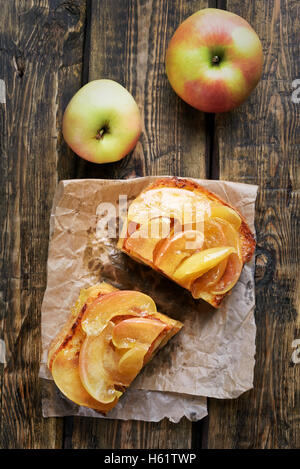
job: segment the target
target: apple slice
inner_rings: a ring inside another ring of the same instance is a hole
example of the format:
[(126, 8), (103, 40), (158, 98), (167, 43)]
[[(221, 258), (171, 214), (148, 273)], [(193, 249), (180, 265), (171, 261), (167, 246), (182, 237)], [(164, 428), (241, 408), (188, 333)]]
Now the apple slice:
[(141, 344), (145, 344), (150, 346), (157, 337), (167, 326), (162, 322), (156, 319), (144, 318), (140, 317), (138, 318), (132, 318), (123, 320), (114, 327), (112, 337), (112, 341), (115, 346), (119, 348), (130, 348), (134, 346), (137, 342)]
[(177, 188), (167, 187), (153, 189), (143, 192), (133, 201), (128, 210), (128, 220), (133, 221), (141, 225), (148, 223), (150, 219), (157, 217), (173, 218), (179, 221), (182, 226), (188, 223), (196, 223), (204, 219), (210, 212), (210, 204), (206, 197), (192, 191)]
[(175, 280), (180, 283), (185, 285), (189, 284), (225, 259), (236, 250), (228, 245), (223, 247), (219, 247), (207, 249), (203, 251), (197, 252), (188, 258), (184, 260), (181, 264), (176, 270), (173, 275)]
[(169, 218), (160, 217), (152, 219), (147, 223), (143, 225), (138, 229), (126, 240), (124, 244), (124, 248), (129, 252), (133, 252), (135, 257), (139, 257), (143, 262), (152, 264), (153, 260), (153, 253), (156, 246), (161, 240), (168, 237), (170, 233), (171, 226)]
[(197, 250), (200, 250), (203, 246), (203, 234), (195, 230), (188, 230), (175, 234), (172, 238), (165, 241), (155, 255), (154, 263), (161, 271), (167, 275), (172, 276), (174, 272), (183, 260), (189, 256)]
[(240, 276), (242, 269), (243, 265), (241, 260), (237, 254), (233, 254), (229, 256), (225, 271), (222, 277), (217, 284), (214, 285), (211, 289), (211, 293), (218, 295), (224, 294), (231, 290), (238, 280)]
[(80, 378), (79, 369), (79, 352), (72, 348), (65, 350), (61, 350), (56, 356), (52, 365), (52, 375), (55, 383), (62, 393), (69, 399), (79, 405), (91, 408), (103, 413), (105, 413), (115, 406), (116, 402), (115, 400), (108, 404), (103, 404), (96, 400), (91, 396), (89, 394), (83, 386)]
[[(118, 363), (120, 357), (111, 350), (110, 355), (109, 353), (111, 346), (110, 344), (112, 332), (114, 325), (109, 321), (105, 328), (97, 335), (87, 336), (82, 345), (80, 350), (79, 361), (79, 370), (81, 382), (88, 393), (96, 400), (106, 404), (111, 403), (122, 395), (122, 392), (115, 388)], [(110, 366), (112, 366), (110, 370), (107, 369), (104, 364), (108, 354)]]
[(211, 206), (211, 217), (214, 218), (219, 218), (229, 222), (236, 230), (239, 230), (242, 221), (240, 216), (239, 216), (237, 212), (230, 207), (217, 203), (213, 203)]
[(162, 322), (155, 319), (137, 318), (132, 318), (121, 321), (117, 324), (109, 322), (104, 330), (98, 335), (88, 336), (85, 340), (81, 348), (80, 355), (80, 375), (83, 385), (90, 395), (99, 401), (104, 403), (108, 403), (119, 396), (120, 391), (116, 390), (116, 385), (124, 387), (128, 387), (139, 372), (144, 363), (144, 358), (152, 344), (162, 332), (168, 326)]
[(66, 337), (68, 342), (77, 340), (76, 336), (79, 334), (79, 338), (81, 338), (81, 330), (80, 323), (85, 309), (90, 304), (98, 297), (117, 290), (116, 288), (106, 282), (102, 282), (86, 289), (81, 289), (80, 294), (74, 306), (71, 311), (71, 315), (66, 323), (62, 328), (59, 333), (54, 339), (51, 344), (48, 353), (48, 367), (51, 371), (53, 360), (60, 349), (66, 345)]
[(124, 290), (107, 294), (94, 301), (86, 310), (83, 317), (81, 325), (87, 335), (97, 335), (104, 329), (108, 321), (117, 316), (138, 316), (149, 315), (156, 312), (156, 306), (153, 300), (149, 296), (137, 291), (128, 291)]
[[(228, 259), (228, 257), (214, 267), (193, 282), (191, 286), (191, 292), (194, 298), (199, 298), (201, 291), (209, 289), (219, 281), (223, 275), (225, 271)], [(230, 242), (228, 242), (224, 232), (221, 225), (216, 219), (210, 219), (205, 222), (205, 240), (204, 245), (205, 249), (216, 247), (220, 247), (230, 245)]]
[[(155, 252), (154, 263), (162, 272), (169, 276), (172, 276), (174, 272), (183, 260), (195, 252), (205, 249), (226, 245), (226, 238), (221, 226), (216, 220), (209, 219), (204, 221), (202, 226), (202, 230), (187, 229), (174, 235), (172, 238), (167, 240), (159, 246), (159, 249)], [(204, 232), (204, 240), (203, 237), (203, 230)]]
[(215, 217), (213, 220), (218, 223), (221, 227), (226, 239), (226, 244), (233, 247), (236, 251), (239, 258), (242, 260), (241, 244), (240, 237), (238, 231), (234, 228), (232, 224), (227, 221), (227, 220)]
[(241, 245), (239, 233), (234, 228), (231, 223), (223, 219), (215, 218), (222, 227), (224, 233), (226, 237), (228, 243), (235, 249), (236, 253), (231, 254), (228, 258), (228, 261), (223, 275), (219, 282), (212, 287), (211, 290), (212, 293), (218, 295), (224, 294), (231, 290), (238, 280), (240, 276), (242, 269), (243, 265)]
[(115, 326), (113, 330), (112, 339), (113, 344), (118, 348), (130, 348), (134, 347), (136, 343), (145, 344), (149, 347), (153, 342), (161, 333), (167, 326), (162, 322), (156, 319), (142, 318), (132, 318), (130, 319), (126, 319), (122, 321)]
[(134, 379), (141, 370), (144, 364), (144, 358), (149, 348), (149, 345), (137, 343), (134, 347), (125, 352), (119, 362), (118, 366), (118, 370), (120, 374), (124, 377), (124, 382), (126, 382), (126, 386), (129, 386)]
[(218, 223), (217, 219), (209, 219), (205, 221), (204, 226), (204, 249), (208, 249), (211, 248), (225, 246), (230, 244), (227, 241), (226, 237), (221, 224), (219, 223)]
[(123, 218), (122, 219), (122, 227), (117, 246), (118, 250), (123, 248), (128, 237), (130, 237), (138, 228), (139, 230), (140, 225), (134, 222), (130, 221), (128, 221), (127, 216)]
[(191, 286), (191, 293), (194, 298), (200, 298), (201, 291), (206, 291), (212, 289), (214, 285), (215, 285), (220, 281), (223, 276), (225, 272), (229, 256), (222, 261), (216, 266), (211, 269), (193, 282)]
[(215, 218), (214, 221), (218, 223), (222, 228), (222, 230), (226, 238), (226, 243), (232, 247), (236, 252), (230, 254), (226, 260), (226, 265), (221, 263), (217, 267), (219, 268), (214, 273), (213, 269), (195, 281), (191, 287), (194, 298), (204, 297), (201, 292), (206, 291), (213, 295), (221, 295), (226, 293), (233, 288), (240, 276), (243, 265), (241, 248), (240, 243), (240, 238), (238, 233), (231, 223), (223, 219)]
[(90, 287), (86, 289), (82, 289), (81, 288), (79, 297), (71, 311), (74, 316), (77, 316), (78, 313), (82, 308), (84, 304), (89, 304), (95, 300), (99, 295), (104, 295), (108, 293), (110, 293), (117, 290), (116, 288), (109, 284), (105, 282), (101, 282), (100, 284), (97, 284)]

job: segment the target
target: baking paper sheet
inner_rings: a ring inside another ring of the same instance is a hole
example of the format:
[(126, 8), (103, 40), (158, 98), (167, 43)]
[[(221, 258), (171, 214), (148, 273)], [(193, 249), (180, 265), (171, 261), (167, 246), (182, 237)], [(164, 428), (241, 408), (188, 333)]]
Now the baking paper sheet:
[(42, 396), (44, 417), (57, 416), (82, 416), (111, 419), (134, 420), (140, 420), (156, 422), (161, 420), (166, 417), (172, 422), (177, 423), (184, 416), (192, 421), (199, 421), (207, 415), (207, 401), (206, 397), (186, 395), (175, 393), (139, 390), (130, 388), (122, 397), (115, 408), (111, 411), (105, 417), (92, 409), (81, 407), (72, 402), (61, 394), (53, 381), (43, 380), (43, 388)]
[[(51, 376), (46, 366), (47, 352), (50, 343), (66, 320), (81, 289), (105, 280), (122, 289), (136, 289), (150, 295), (156, 303), (159, 311), (183, 322), (184, 327), (145, 368), (109, 415), (110, 418), (137, 419), (156, 421), (166, 416), (176, 422), (184, 415), (193, 420), (206, 416), (206, 396), (220, 398), (235, 398), (252, 387), (255, 349), (255, 325), (253, 312), (255, 300), (254, 283), (254, 260), (245, 266), (239, 281), (231, 293), (217, 310), (200, 300), (194, 300), (190, 293), (146, 266), (138, 263), (116, 249), (117, 237), (100, 236), (97, 228), (103, 217), (103, 203), (113, 203), (118, 214), (120, 196), (127, 196), (129, 203), (156, 177), (147, 177), (127, 180), (69, 180), (60, 182), (55, 195), (50, 224), (50, 240), (48, 262), (48, 280), (42, 308), (42, 341), (43, 351), (39, 376), (45, 379), (44, 386), (49, 388), (43, 401), (43, 416), (70, 415), (100, 415), (95, 412), (72, 404), (57, 391), (49, 391)], [(209, 189), (240, 210), (253, 232), (257, 186), (221, 181), (193, 179), (198, 183)], [(174, 399), (178, 404), (174, 415)], [(63, 407), (61, 402), (68, 403), (68, 408)]]

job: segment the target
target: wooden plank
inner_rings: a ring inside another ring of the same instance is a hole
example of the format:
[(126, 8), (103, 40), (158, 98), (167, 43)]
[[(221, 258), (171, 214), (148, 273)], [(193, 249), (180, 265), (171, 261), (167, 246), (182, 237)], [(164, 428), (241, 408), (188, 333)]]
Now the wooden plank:
[[(5, 145), (2, 136), (6, 135), (6, 85), (1, 75), (0, 76), (0, 137), (0, 173), (4, 175), (5, 173), (5, 161), (2, 156), (5, 152)], [(0, 409), (2, 405), (2, 397), (3, 377), (6, 358), (6, 348), (4, 338), (4, 299), (2, 295), (0, 295), (0, 371)], [(5, 286), (3, 271), (4, 249), (4, 233), (3, 230), (0, 239), (0, 267), (1, 271), (0, 284), (0, 291), (3, 293)], [(6, 189), (5, 184), (0, 184), (0, 196), (2, 201), (4, 201), (6, 197)], [(3, 210), (0, 210), (0, 220), (1, 226), (4, 226), (5, 220), (5, 215)], [(0, 432), (1, 430), (1, 415), (0, 413)], [(1, 56), (0, 58), (0, 66), (2, 66)]]
[(190, 448), (192, 439), (192, 428), (191, 424), (187, 419), (183, 419), (180, 423), (174, 424), (165, 419), (161, 422), (155, 423), (133, 421), (107, 420), (100, 421), (96, 419), (74, 417), (70, 446), (74, 449), (94, 449), (99, 448), (110, 449), (119, 448), (124, 449), (149, 448), (153, 449), (170, 448), (178, 449), (183, 448)]
[(70, 174), (72, 165), (59, 149), (61, 138), (58, 121), (62, 105), (80, 85), (83, 41), (83, 29), (85, 17), (85, 1), (77, 0), (66, 2), (55, 0), (10, 1), (0, 0), (1, 15), (0, 24), (1, 38), (0, 73), (6, 84), (5, 129), (1, 137), (1, 188), (3, 196), (0, 213), (3, 230), (1, 241), (1, 298), (3, 306), (1, 314), (1, 333), (6, 345), (6, 366), (1, 368), (1, 409), (0, 448), (56, 448), (62, 446), (62, 419), (42, 419), (41, 394), (38, 377), (40, 350), (40, 307), (46, 283), (46, 265), (48, 245), (49, 216), (54, 192), (58, 177), (57, 166), (59, 160), (61, 168), (60, 175)]
[[(169, 85), (165, 72), (165, 54), (168, 43), (173, 33), (183, 19), (199, 9), (209, 5), (206, 0), (194, 0), (190, 2), (149, 0), (145, 1), (119, 0), (92, 0), (91, 5), (90, 16), (90, 47), (88, 79), (111, 78), (126, 86), (136, 99), (142, 114), (144, 125), (142, 137), (132, 154), (118, 163), (111, 165), (94, 165), (80, 160), (77, 177), (124, 178), (155, 174), (169, 174), (196, 177), (206, 177), (206, 149), (204, 116), (183, 103), (175, 94)], [(184, 419), (176, 425), (166, 421), (155, 424), (140, 422), (119, 422), (74, 418), (71, 447), (140, 448), (190, 448), (192, 443), (192, 424)]]
[(168, 43), (173, 33), (183, 19), (209, 3), (205, 0), (194, 0), (189, 2), (150, 0), (145, 1), (93, 0), (90, 15), (91, 20), (89, 70), (88, 76), (89, 80), (106, 77), (118, 81), (130, 91), (136, 99), (142, 114), (144, 124), (143, 133), (139, 142), (130, 156), (113, 165), (92, 165), (80, 160), (78, 176), (85, 177), (122, 178), (153, 174), (166, 174), (201, 177), (206, 175), (205, 151), (206, 153), (204, 116), (187, 105), (176, 96), (168, 82), (165, 72), (165, 54)]
[(260, 188), (257, 204), (256, 226), (257, 230), (257, 266), (256, 303), (257, 347), (254, 389), (236, 400), (226, 401), (209, 400), (209, 415), (208, 448), (300, 448), (300, 366), (292, 362), (292, 341), (300, 338), (299, 303), (299, 210), (300, 206), (299, 179), (299, 131), (296, 135), (296, 124), (299, 117), (299, 106), (291, 101), (292, 81), (299, 76), (299, 47), (298, 34), (299, 2), (292, 0), (287, 3), (279, 0), (264, 2), (241, 2), (237, 0), (227, 0), (227, 9), (242, 16), (250, 22), (262, 40), (264, 52), (264, 69), (262, 81), (245, 104), (233, 112), (218, 116), (216, 120), (216, 143), (219, 149), (220, 178), (259, 184)]

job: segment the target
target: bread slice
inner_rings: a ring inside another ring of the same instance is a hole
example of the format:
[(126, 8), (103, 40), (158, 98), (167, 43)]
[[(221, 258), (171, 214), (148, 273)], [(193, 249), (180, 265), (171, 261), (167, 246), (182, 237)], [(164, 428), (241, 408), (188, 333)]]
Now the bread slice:
[[(159, 178), (148, 186), (129, 206), (128, 212), (118, 244), (118, 248), (139, 262), (145, 263), (190, 291), (194, 298), (201, 298), (217, 308), (225, 296), (230, 293), (233, 287), (237, 282), (244, 264), (251, 259), (255, 249), (255, 239), (245, 219), (237, 209), (197, 183), (183, 178), (171, 177), (173, 178)], [(188, 238), (194, 236), (198, 241), (194, 248), (186, 249), (184, 244)], [(200, 212), (203, 223), (199, 225), (195, 222)]]
[(79, 405), (89, 407), (101, 413), (105, 414), (115, 406), (121, 396), (145, 364), (149, 362), (157, 351), (167, 343), (169, 339), (181, 329), (182, 323), (157, 312), (155, 304), (150, 297), (142, 293), (134, 291), (121, 291), (104, 282), (82, 290), (68, 320), (51, 344), (48, 354), (48, 366), (56, 384), (62, 393), (69, 399)]

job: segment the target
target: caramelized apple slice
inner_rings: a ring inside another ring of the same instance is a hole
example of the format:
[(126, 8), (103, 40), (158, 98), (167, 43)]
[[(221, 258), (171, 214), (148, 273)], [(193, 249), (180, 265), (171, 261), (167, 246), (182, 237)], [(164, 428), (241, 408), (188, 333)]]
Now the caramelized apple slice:
[(215, 220), (205, 220), (201, 232), (194, 229), (187, 230), (177, 233), (170, 239), (164, 241), (155, 253), (154, 264), (167, 275), (172, 276), (174, 272), (183, 260), (195, 252), (204, 249), (226, 245), (226, 238), (219, 223)]
[(152, 344), (167, 326), (163, 323), (155, 319), (137, 318), (132, 318), (121, 321), (117, 324), (109, 322), (106, 327), (99, 335), (87, 337), (82, 345), (80, 355), (80, 377), (85, 388), (96, 400), (106, 403), (119, 396), (116, 385), (128, 387), (139, 372), (143, 365), (145, 356)]
[(52, 375), (57, 386), (64, 395), (69, 399), (81, 406), (89, 407), (98, 411), (105, 413), (115, 406), (116, 402), (115, 400), (108, 404), (101, 403), (90, 396), (82, 384), (79, 373), (79, 350), (77, 354), (74, 348), (73, 349), (61, 350), (54, 359), (52, 367)]
[(134, 347), (137, 343), (141, 344), (145, 344), (149, 347), (167, 326), (162, 322), (158, 320), (154, 319), (144, 318), (133, 318), (129, 319), (126, 319), (115, 325), (113, 330), (112, 337), (112, 341), (116, 348), (130, 348)]
[(238, 233), (231, 224), (227, 221), (222, 219), (216, 218), (216, 219), (221, 226), (226, 237), (228, 243), (235, 249), (236, 253), (231, 254), (228, 259), (227, 265), (223, 275), (219, 282), (211, 288), (211, 292), (217, 295), (224, 294), (231, 290), (238, 280), (240, 276), (242, 269), (243, 265), (240, 238)]
[(217, 284), (212, 287), (211, 290), (212, 293), (217, 295), (224, 294), (233, 288), (233, 287), (237, 282), (240, 276), (243, 264), (237, 254), (233, 254), (229, 256), (225, 271), (222, 277)]
[(77, 341), (76, 336), (78, 333), (81, 340), (81, 329), (80, 324), (85, 308), (101, 295), (104, 295), (116, 291), (116, 288), (105, 282), (101, 283), (85, 289), (81, 289), (79, 297), (71, 311), (71, 315), (66, 323), (62, 328), (59, 333), (54, 339), (51, 344), (48, 353), (48, 367), (51, 371), (53, 360), (60, 349), (64, 346), (66, 338), (68, 338), (68, 343), (70, 340)]
[[(192, 293), (195, 298), (201, 297), (205, 299), (201, 293), (201, 291), (209, 292), (213, 295), (219, 295), (224, 294), (230, 290), (231, 290), (238, 280), (243, 266), (239, 234), (233, 226), (227, 220), (216, 218), (214, 219), (222, 228), (222, 230), (226, 238), (226, 243), (236, 250), (234, 253), (230, 254), (226, 260), (226, 265), (220, 263), (218, 266), (218, 272), (214, 272), (210, 271), (202, 277), (196, 280), (192, 286)], [(212, 277), (216, 274), (215, 278)]]
[[(228, 259), (226, 258), (218, 264), (193, 282), (191, 286), (191, 292), (194, 298), (200, 298), (200, 291), (206, 290), (212, 287), (221, 279), (225, 271)], [(205, 222), (205, 240), (204, 245), (206, 249), (214, 247), (220, 247), (225, 246), (230, 244), (227, 239), (220, 223), (213, 219), (210, 219)]]
[(223, 247), (219, 247), (207, 249), (203, 251), (197, 252), (188, 258), (184, 260), (178, 268), (174, 273), (174, 279), (177, 281), (186, 285), (194, 280), (198, 277), (202, 275), (225, 259), (236, 250), (229, 246), (225, 246)]
[(117, 316), (137, 316), (150, 315), (156, 311), (156, 306), (153, 300), (149, 296), (137, 291), (128, 291), (124, 290), (111, 293), (97, 299), (86, 309), (81, 324), (84, 331), (89, 335), (97, 335), (104, 329), (108, 321)]
[(204, 249), (206, 249), (230, 245), (227, 241), (226, 237), (221, 225), (220, 224), (216, 219), (209, 219), (205, 221), (204, 226)]
[(138, 229), (126, 240), (124, 244), (124, 248), (130, 253), (132, 251), (135, 257), (140, 257), (140, 259), (147, 263), (153, 263), (153, 253), (156, 246), (161, 240), (168, 237), (170, 233), (170, 218), (159, 217), (151, 220), (147, 223), (143, 225)]
[(167, 326), (154, 341), (151, 345), (146, 354), (144, 358), (144, 364), (147, 364), (153, 357), (157, 351), (164, 347), (165, 344), (181, 329), (182, 325), (182, 324), (178, 323), (181, 325), (178, 327), (174, 326), (176, 327)]
[(111, 403), (122, 395), (122, 392), (115, 389), (115, 380), (117, 372), (118, 360), (118, 356), (112, 358), (113, 366), (113, 370), (107, 370), (104, 365), (104, 358), (111, 346), (110, 344), (112, 332), (114, 326), (112, 322), (108, 322), (105, 328), (97, 335), (87, 336), (81, 347), (79, 358), (79, 370), (81, 382), (88, 393), (96, 400), (106, 404)]
[(211, 269), (200, 277), (195, 280), (191, 285), (191, 290), (192, 296), (196, 299), (201, 297), (201, 292), (207, 290), (205, 291), (212, 289), (214, 285), (215, 285), (220, 281), (223, 276), (225, 272), (229, 256), (222, 261), (216, 266)]
[(144, 362), (144, 358), (149, 348), (149, 345), (137, 343), (134, 347), (125, 352), (119, 362), (118, 369), (119, 373), (124, 377), (124, 381), (126, 384), (128, 387), (134, 379), (141, 370), (143, 366)]
[(223, 219), (228, 222), (237, 230), (239, 230), (242, 221), (241, 218), (236, 211), (229, 207), (225, 205), (217, 203), (212, 203), (211, 208), (211, 217), (214, 218), (219, 218)]
[[(99, 401), (104, 403), (108, 403), (119, 396), (121, 391), (117, 390), (115, 386), (128, 387), (132, 381), (140, 371), (144, 363), (144, 359), (149, 350), (154, 350), (153, 346), (160, 337), (160, 344), (165, 337), (162, 333), (164, 331), (170, 331), (171, 326), (157, 319), (143, 318), (131, 318), (122, 320), (116, 324), (109, 321), (107, 325), (99, 335), (87, 336), (81, 348), (80, 357), (80, 375), (83, 385), (90, 395)], [(169, 338), (177, 332), (182, 325), (174, 320), (174, 329), (173, 334), (169, 333)]]
[(198, 220), (203, 220), (210, 212), (210, 204), (206, 197), (191, 191), (177, 188), (165, 187), (163, 188), (152, 189), (140, 194), (131, 204), (128, 211), (128, 220), (133, 221), (141, 225), (148, 223), (150, 218), (161, 217), (174, 218), (180, 222), (182, 226), (188, 223), (197, 223)]
[(106, 282), (102, 282), (102, 283), (94, 285), (86, 289), (81, 289), (79, 297), (71, 311), (72, 315), (75, 316), (80, 312), (82, 308), (85, 304), (89, 305), (91, 303), (100, 295), (104, 295), (112, 292), (117, 290), (116, 288)]
[(236, 251), (239, 257), (242, 259), (241, 245), (240, 238), (238, 231), (234, 228), (232, 224), (227, 221), (223, 219), (217, 217), (211, 220), (212, 221), (217, 222), (221, 227), (226, 239), (226, 244), (233, 247)]
[(175, 234), (172, 238), (165, 241), (155, 255), (155, 265), (163, 272), (167, 275), (172, 276), (174, 272), (183, 260), (189, 256), (198, 249), (199, 251), (203, 246), (203, 235), (195, 230), (188, 230)]

